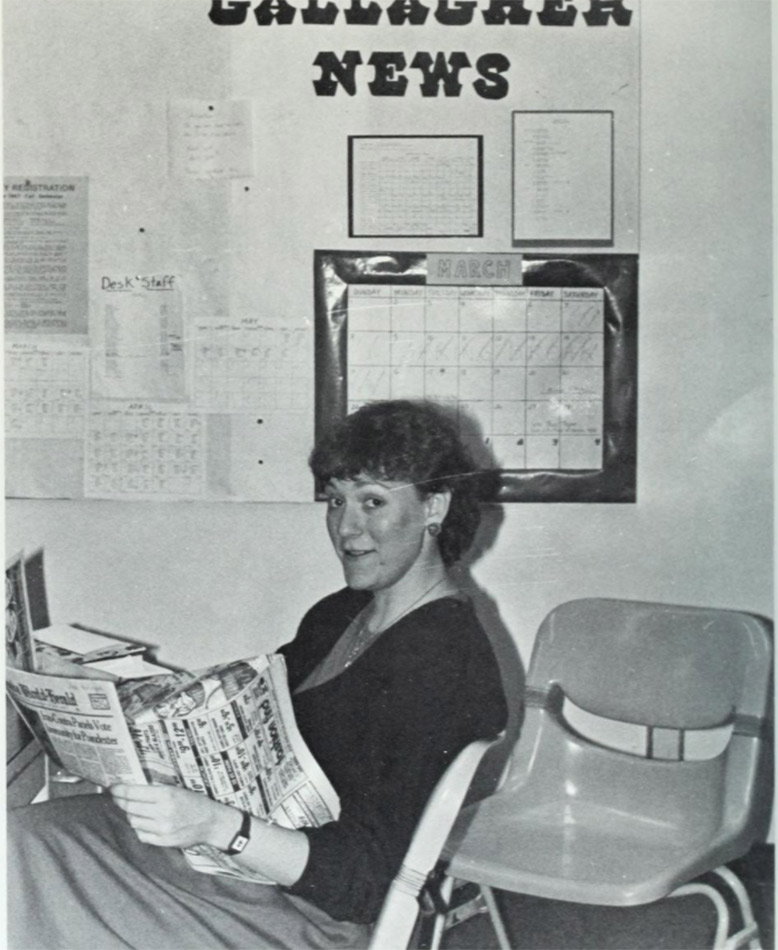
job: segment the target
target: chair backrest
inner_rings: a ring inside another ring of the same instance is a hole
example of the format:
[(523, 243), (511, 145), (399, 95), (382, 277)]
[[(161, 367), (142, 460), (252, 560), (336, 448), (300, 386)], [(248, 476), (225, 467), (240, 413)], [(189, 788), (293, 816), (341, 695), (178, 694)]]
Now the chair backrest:
[[(606, 599), (583, 599), (565, 603), (551, 611), (539, 628), (527, 675), (526, 716), (504, 789), (520, 796), (521, 808), (542, 808), (550, 821), (587, 801), (616, 821), (619, 814), (638, 817), (669, 841), (710, 841), (710, 858), (720, 863), (742, 854), (763, 831), (772, 798), (772, 774), (766, 767), (769, 749), (765, 737), (771, 691), (771, 624), (758, 617), (735, 611)], [(566, 700), (584, 712), (607, 720), (644, 726), (649, 742), (639, 755), (615, 750), (602, 741), (588, 739), (572, 725)], [(718, 727), (729, 727), (725, 747), (706, 758), (685, 761), (683, 736), (702, 735)], [(657, 754), (650, 744), (652, 734), (677, 731), (680, 741)]]
[(498, 742), (499, 738), (492, 741), (477, 740), (465, 747), (452, 762), (441, 777), (427, 803), (415, 831), (402, 865), (391, 884), (378, 919), (372, 933), (369, 950), (403, 950), (408, 946), (419, 912), (418, 895), (437, 862), (478, 767), (487, 750)]
[(717, 726), (735, 717), (764, 717), (768, 703), (771, 644), (767, 624), (760, 618), (736, 611), (621, 600), (589, 598), (567, 602), (552, 610), (539, 628), (527, 677), (528, 688), (544, 690), (556, 683), (573, 703), (589, 712), (612, 719), (669, 728), (702, 729)]

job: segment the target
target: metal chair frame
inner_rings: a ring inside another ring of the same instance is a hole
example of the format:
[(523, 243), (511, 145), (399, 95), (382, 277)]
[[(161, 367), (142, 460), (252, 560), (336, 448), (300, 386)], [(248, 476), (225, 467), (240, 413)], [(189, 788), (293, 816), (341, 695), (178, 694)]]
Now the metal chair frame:
[[(475, 913), (488, 912), (502, 950), (511, 948), (492, 890), (497, 889), (595, 905), (628, 906), (692, 894), (708, 896), (717, 913), (714, 950), (759, 949), (759, 932), (745, 887), (725, 863), (743, 855), (766, 831), (773, 788), (766, 743), (772, 664), (771, 625), (763, 619), (739, 612), (631, 601), (584, 599), (562, 604), (548, 615), (538, 632), (527, 676), (525, 721), (506, 779), (495, 795), (463, 811), (443, 855), (449, 862), (440, 894), (448, 906), (457, 882), (477, 884), (481, 891), (466, 907), (443, 907), (437, 915), (431, 946), (436, 950), (446, 929)], [(645, 757), (607, 747), (574, 731), (562, 711), (566, 699), (589, 713), (644, 726), (649, 746)], [(725, 750), (707, 760), (687, 760), (683, 740), (660, 742), (662, 758), (656, 755), (653, 732), (666, 740), (672, 731), (708, 729), (729, 724), (732, 730)], [(743, 922), (733, 934), (730, 912), (719, 885), (735, 898)], [(601, 791), (603, 798), (589, 803), (584, 799)], [(714, 878), (716, 885), (698, 879), (702, 873)]]
[(485, 753), (501, 739), (477, 740), (465, 747), (450, 764), (438, 782), (422, 814), (401, 867), (391, 884), (378, 919), (372, 932), (368, 950), (403, 950), (408, 946), (419, 918), (420, 908), (419, 897), (437, 863), (444, 845), (464, 801), (476, 771)]

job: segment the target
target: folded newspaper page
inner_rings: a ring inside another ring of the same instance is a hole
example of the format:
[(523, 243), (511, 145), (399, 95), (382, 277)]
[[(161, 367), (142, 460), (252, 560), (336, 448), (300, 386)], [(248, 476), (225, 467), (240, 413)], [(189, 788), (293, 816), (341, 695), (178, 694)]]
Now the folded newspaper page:
[[(181, 672), (119, 682), (46, 675), (10, 669), (6, 672), (8, 692), (48, 752), (67, 769), (103, 787), (119, 782), (175, 784), (196, 791), (291, 828), (323, 825), (339, 816), (338, 797), (297, 729), (287, 683), (284, 657), (273, 654), (215, 666), (195, 673)], [(202, 872), (226, 874), (268, 884), (264, 877), (248, 870), (217, 849), (202, 845), (183, 851), (192, 867)]]
[(8, 694), (46, 751), (59, 765), (97, 785), (106, 786), (120, 782), (148, 784), (135, 751), (127, 722), (124, 717), (114, 683), (92, 678), (65, 678), (9, 668), (5, 671)]

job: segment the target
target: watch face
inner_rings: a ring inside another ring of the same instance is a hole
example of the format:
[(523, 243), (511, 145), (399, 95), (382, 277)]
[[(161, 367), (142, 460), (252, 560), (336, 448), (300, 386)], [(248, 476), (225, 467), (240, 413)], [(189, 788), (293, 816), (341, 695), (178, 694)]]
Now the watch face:
[(231, 843), (228, 853), (233, 854), (239, 853), (243, 851), (248, 843), (249, 837), (240, 833), (238, 833)]
[(226, 851), (227, 854), (236, 854), (242, 852), (249, 842), (251, 829), (251, 816), (249, 812), (243, 811), (243, 815), (241, 827), (234, 837)]

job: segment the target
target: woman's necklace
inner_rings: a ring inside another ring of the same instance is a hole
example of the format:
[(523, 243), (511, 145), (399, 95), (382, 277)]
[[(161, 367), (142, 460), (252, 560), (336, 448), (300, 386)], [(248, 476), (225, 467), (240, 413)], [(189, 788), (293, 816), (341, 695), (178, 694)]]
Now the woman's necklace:
[(366, 650), (383, 631), (397, 622), (405, 616), (446, 579), (442, 577), (427, 589), (409, 605), (389, 621), (375, 630), (370, 629), (367, 621), (363, 621), (358, 629), (344, 661), (344, 668), (348, 668), (360, 654)]

